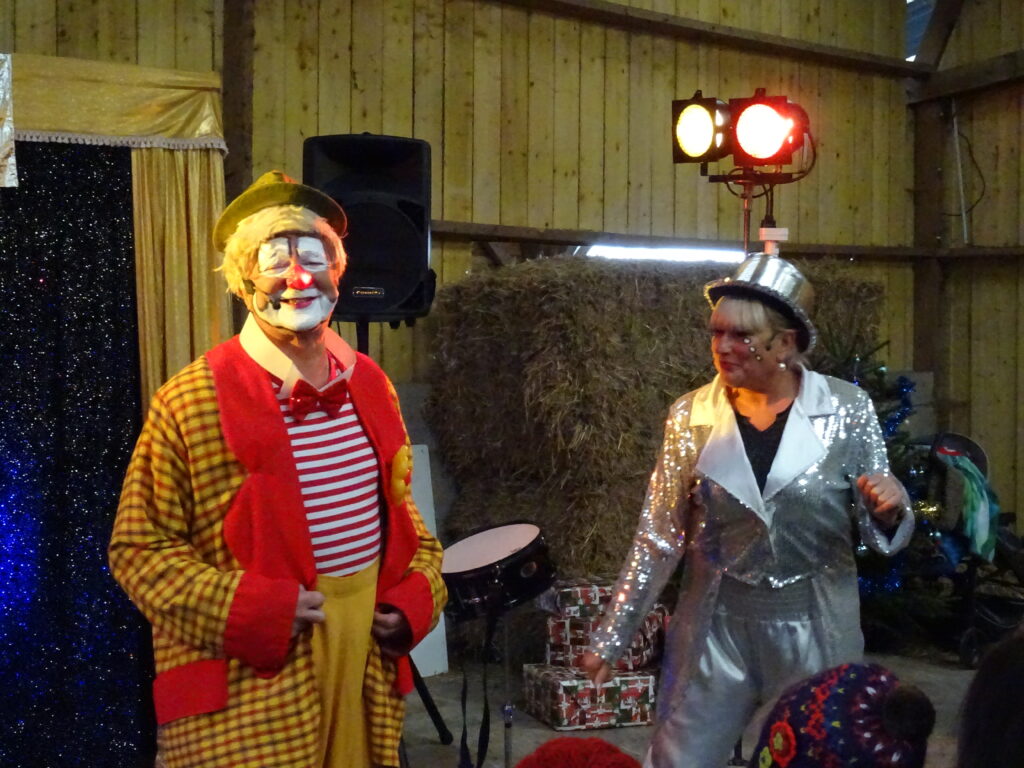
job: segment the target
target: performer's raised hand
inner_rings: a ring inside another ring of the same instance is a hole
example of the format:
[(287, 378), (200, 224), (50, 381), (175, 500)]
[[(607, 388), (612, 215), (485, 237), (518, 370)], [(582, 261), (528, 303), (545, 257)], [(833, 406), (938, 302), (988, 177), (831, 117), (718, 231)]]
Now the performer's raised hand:
[(871, 506), (871, 513), (883, 527), (890, 528), (898, 522), (902, 512), (902, 505), (904, 494), (902, 485), (891, 475), (880, 473), (860, 475), (856, 482), (858, 489)]
[(317, 591), (310, 591), (300, 584), (294, 619), (293, 620), (291, 637), (295, 637), (313, 624), (325, 622), (325, 613), (321, 609), (325, 599), (324, 595)]
[(586, 651), (583, 656), (582, 663), (582, 667), (584, 671), (597, 688), (612, 678), (612, 670), (610, 665), (606, 662), (597, 654), (591, 651)]
[(412, 633), (411, 628), (404, 614), (394, 606), (382, 603), (378, 605), (374, 612), (371, 634), (377, 641), (384, 656), (395, 659), (407, 654), (412, 648)]

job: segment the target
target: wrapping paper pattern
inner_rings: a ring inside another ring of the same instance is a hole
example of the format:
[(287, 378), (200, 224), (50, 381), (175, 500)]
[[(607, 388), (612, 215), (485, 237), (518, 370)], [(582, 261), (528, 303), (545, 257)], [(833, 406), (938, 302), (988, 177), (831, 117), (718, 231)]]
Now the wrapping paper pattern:
[(581, 673), (571, 669), (543, 664), (525, 664), (523, 670), (527, 712), (559, 731), (645, 725), (653, 722), (655, 698), (655, 675), (643, 672), (618, 674), (598, 689)]
[[(602, 616), (584, 617), (558, 617), (552, 616), (547, 619), (546, 663), (550, 665), (581, 668), (584, 652), (590, 647), (592, 637), (602, 622)], [(630, 644), (612, 666), (615, 671), (636, 671), (649, 666), (660, 660), (668, 618), (667, 609), (658, 603), (645, 617)]]
[(540, 608), (565, 618), (581, 618), (601, 616), (611, 599), (615, 584), (611, 579), (587, 578), (561, 580), (557, 581), (552, 590), (539, 598)]

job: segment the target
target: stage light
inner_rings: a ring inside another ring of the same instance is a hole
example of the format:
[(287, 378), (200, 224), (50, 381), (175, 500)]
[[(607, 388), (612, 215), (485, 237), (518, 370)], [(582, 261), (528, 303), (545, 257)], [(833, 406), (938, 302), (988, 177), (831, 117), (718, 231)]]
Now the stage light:
[(691, 99), (673, 101), (673, 153), (674, 161), (680, 163), (694, 162), (703, 163), (720, 159), (730, 153), (728, 129), (730, 121), (728, 104), (716, 98), (704, 98), (701, 90), (697, 90)]
[(748, 168), (759, 166), (783, 165), (791, 162), (793, 153), (802, 146), (809, 124), (807, 114), (799, 105), (792, 103), (784, 96), (765, 96), (765, 89), (757, 89), (753, 98), (731, 99), (729, 103), (733, 119), (730, 128), (733, 159), (737, 167)]

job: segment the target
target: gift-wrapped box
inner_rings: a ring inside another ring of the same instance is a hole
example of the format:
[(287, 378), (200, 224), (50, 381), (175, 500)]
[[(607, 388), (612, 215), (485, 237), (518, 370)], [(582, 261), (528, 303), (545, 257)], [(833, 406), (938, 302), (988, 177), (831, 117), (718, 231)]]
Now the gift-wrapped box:
[(651, 724), (653, 720), (655, 697), (655, 676), (641, 671), (615, 675), (598, 690), (588, 678), (570, 668), (539, 664), (526, 664), (523, 668), (527, 712), (557, 730), (576, 730)]
[[(545, 660), (548, 665), (571, 667), (582, 669), (583, 655), (589, 647), (585, 644), (561, 646), (551, 645), (546, 646)], [(649, 645), (644, 647), (629, 647), (611, 668), (618, 672), (626, 672), (639, 670), (652, 665), (655, 661), (656, 652), (654, 647)]]
[[(580, 667), (584, 651), (589, 647), (592, 635), (600, 625), (602, 618), (598, 616), (581, 618), (575, 617), (565, 618), (552, 616), (547, 619), (546, 663), (550, 665)], [(666, 607), (658, 604), (650, 611), (635, 634), (633, 641), (613, 667), (617, 671), (634, 671), (650, 665), (660, 658), (663, 641), (665, 624), (668, 615)]]
[(607, 579), (588, 578), (556, 581), (551, 590), (541, 598), (541, 608), (563, 617), (591, 617), (603, 614), (604, 608), (611, 600), (614, 582)]

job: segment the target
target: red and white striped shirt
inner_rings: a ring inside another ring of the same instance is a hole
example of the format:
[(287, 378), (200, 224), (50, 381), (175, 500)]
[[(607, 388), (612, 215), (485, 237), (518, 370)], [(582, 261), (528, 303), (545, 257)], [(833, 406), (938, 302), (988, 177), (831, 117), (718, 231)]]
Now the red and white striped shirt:
[[(324, 575), (343, 576), (358, 572), (371, 564), (379, 556), (381, 537), (379, 498), (379, 467), (375, 452), (348, 396), (335, 418), (322, 411), (313, 411), (300, 422), (291, 415), (288, 397), (281, 394), (281, 382), (274, 377), (273, 382), (296, 464), (306, 517), (309, 528), (317, 572)], [(337, 365), (332, 357), (332, 382)]]

